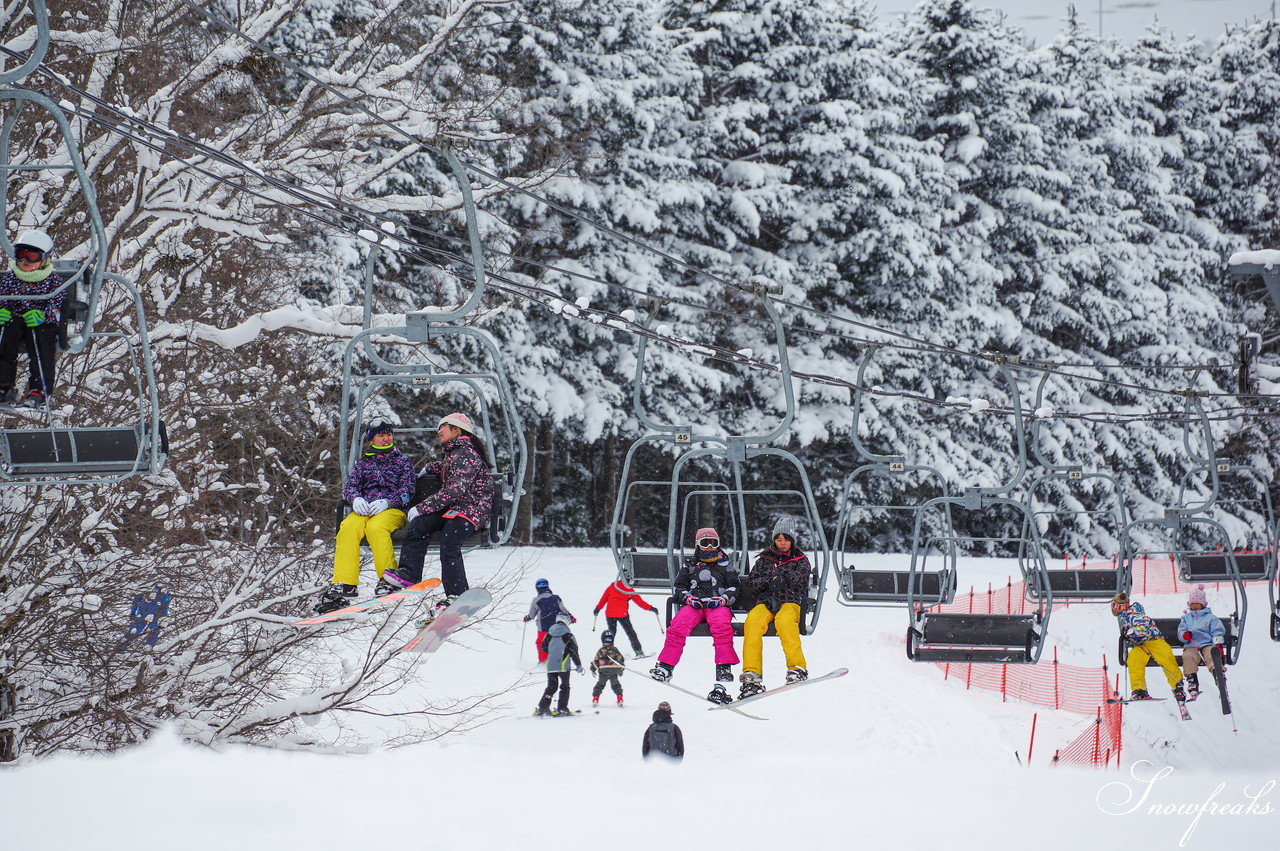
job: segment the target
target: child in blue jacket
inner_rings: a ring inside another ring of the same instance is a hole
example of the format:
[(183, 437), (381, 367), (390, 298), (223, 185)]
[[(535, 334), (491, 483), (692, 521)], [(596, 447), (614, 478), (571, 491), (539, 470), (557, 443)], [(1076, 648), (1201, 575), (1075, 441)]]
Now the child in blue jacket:
[(1225, 628), (1222, 622), (1207, 606), (1207, 599), (1204, 585), (1200, 584), (1190, 592), (1188, 599), (1188, 611), (1181, 616), (1177, 629), (1183, 643), (1182, 667), (1187, 686), (1187, 700), (1195, 700), (1199, 693), (1197, 667), (1202, 662), (1211, 672), (1214, 667), (1211, 651), (1214, 646), (1218, 646), (1225, 661), (1225, 649), (1221, 649), (1225, 639)]

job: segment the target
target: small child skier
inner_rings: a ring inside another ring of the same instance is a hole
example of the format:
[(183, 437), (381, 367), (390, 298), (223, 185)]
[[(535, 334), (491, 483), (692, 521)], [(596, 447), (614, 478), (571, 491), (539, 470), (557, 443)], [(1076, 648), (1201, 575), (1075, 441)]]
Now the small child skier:
[(1175, 699), (1181, 702), (1185, 699), (1182, 679), (1170, 646), (1151, 617), (1146, 614), (1141, 604), (1130, 600), (1127, 594), (1120, 592), (1113, 597), (1110, 611), (1119, 618), (1122, 633), (1130, 648), (1126, 662), (1132, 687), (1131, 700), (1149, 700), (1150, 696), (1146, 688), (1146, 677), (1145, 668), (1149, 659), (1154, 660), (1163, 670), (1173, 692)]
[(1188, 594), (1188, 611), (1181, 616), (1177, 629), (1183, 643), (1182, 668), (1187, 686), (1186, 700), (1193, 701), (1198, 697), (1199, 689), (1197, 665), (1203, 663), (1211, 672), (1215, 669), (1211, 649), (1217, 645), (1225, 662), (1225, 651), (1222, 647), (1225, 639), (1225, 628), (1222, 622), (1207, 606), (1207, 599), (1204, 585), (1200, 584)]
[[(538, 716), (567, 716), (572, 714), (568, 705), (570, 690), (569, 672), (571, 667), (580, 675), (585, 672), (580, 660), (576, 639), (569, 630), (570, 616), (562, 613), (551, 626), (543, 640), (540, 649), (547, 661), (547, 686), (535, 712)], [(551, 699), (559, 689), (557, 708), (553, 713), (550, 709)]]
[(621, 651), (614, 646), (614, 633), (606, 631), (601, 634), (602, 645), (590, 665), (590, 671), (598, 677), (592, 693), (592, 706), (597, 707), (607, 681), (616, 697), (617, 706), (621, 708), (624, 704), (622, 687), (619, 679), (624, 669), (625, 659)]
[(679, 727), (673, 723), (671, 707), (666, 701), (662, 701), (651, 717), (653, 721), (645, 731), (642, 742), (642, 754), (647, 760), (651, 753), (660, 754), (675, 761), (682, 759), (684, 754), (684, 745), (682, 733)]
[(576, 623), (576, 618), (568, 611), (560, 597), (552, 592), (547, 579), (541, 578), (535, 582), (536, 595), (523, 621), (528, 622), (536, 618), (538, 622), (538, 630), (535, 640), (539, 663), (546, 662), (548, 657), (543, 649), (544, 640), (551, 627), (560, 615), (567, 615), (570, 623)]

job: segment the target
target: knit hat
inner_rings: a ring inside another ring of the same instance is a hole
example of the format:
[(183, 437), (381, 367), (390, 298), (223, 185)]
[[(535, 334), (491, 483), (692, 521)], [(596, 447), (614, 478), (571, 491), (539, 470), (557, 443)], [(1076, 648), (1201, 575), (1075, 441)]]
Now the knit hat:
[(1188, 594), (1188, 605), (1198, 603), (1202, 605), (1207, 605), (1207, 598), (1204, 585), (1200, 584)]
[(669, 713), (672, 711), (670, 704), (666, 701), (661, 701), (658, 706), (658, 709)]
[(783, 518), (778, 520), (774, 527), (771, 540), (781, 534), (786, 535), (793, 545), (797, 542), (797, 533), (795, 524), (789, 518)]
[(381, 419), (375, 419), (366, 426), (365, 433), (365, 442), (371, 442), (374, 436), (381, 431), (393, 431), (393, 425), (388, 421)]
[(697, 530), (695, 537), (695, 542), (703, 540), (705, 538), (714, 538), (718, 544), (720, 537), (715, 529), (711, 527), (705, 527)]
[(1124, 592), (1119, 592), (1112, 599), (1112, 605), (1122, 605), (1126, 607), (1129, 605), (1130, 601), (1128, 595)]
[(457, 412), (447, 415), (439, 420), (438, 427), (447, 424), (456, 427), (468, 434), (475, 434), (474, 426), (470, 417), (464, 413)]
[(567, 626), (571, 625), (573, 619), (567, 614), (561, 614), (556, 617), (556, 622), (563, 624)]

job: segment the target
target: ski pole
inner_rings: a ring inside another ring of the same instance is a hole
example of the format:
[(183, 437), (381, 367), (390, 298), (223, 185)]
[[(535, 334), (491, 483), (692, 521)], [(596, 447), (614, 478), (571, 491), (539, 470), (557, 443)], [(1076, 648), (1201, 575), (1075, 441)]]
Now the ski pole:
[[(46, 416), (46, 425), (52, 428), (52, 416), (49, 401), (49, 389), (46, 385), (46, 377), (39, 351), (39, 342), (37, 332), (39, 325), (28, 329), (30, 336), (31, 355), (35, 363), (37, 376), (39, 376)], [(53, 447), (55, 460), (61, 460), (56, 439), (53, 439)]]
[(523, 662), (523, 652), (525, 647), (528, 621), (524, 620), (522, 628), (522, 634), (520, 644), (519, 658), (518, 660), (522, 666)]
[(661, 618), (656, 608), (651, 609), (651, 610), (657, 620), (659, 628), (661, 633), (665, 634), (665, 629), (662, 624)]
[(593, 620), (591, 630), (594, 633), (596, 630), (596, 626), (598, 615), (598, 613), (593, 613)]

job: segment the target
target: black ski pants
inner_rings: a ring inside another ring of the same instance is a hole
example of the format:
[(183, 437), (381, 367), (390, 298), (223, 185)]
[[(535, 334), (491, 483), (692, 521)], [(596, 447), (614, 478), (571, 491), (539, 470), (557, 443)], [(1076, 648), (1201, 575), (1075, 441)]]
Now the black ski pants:
[(630, 641), (633, 652), (637, 655), (643, 653), (642, 648), (636, 632), (633, 626), (629, 614), (620, 618), (606, 617), (609, 630), (617, 636), (617, 628), (619, 624), (623, 627)]
[(0, 390), (15, 387), (17, 372), (17, 360), (20, 350), (25, 350), (29, 360), (29, 390), (42, 390), (50, 396), (54, 383), (58, 327), (53, 324), (43, 324), (30, 329), (17, 317), (0, 327)]
[(614, 694), (622, 696), (623, 692), (617, 669), (601, 669), (598, 673), (598, 678), (592, 692), (592, 697), (599, 697), (603, 692), (607, 681)]
[(476, 530), (469, 520), (461, 517), (445, 518), (440, 514), (421, 514), (408, 525), (406, 537), (402, 545), (399, 564), (407, 577), (416, 583), (421, 581), (425, 558), (432, 535), (439, 533), (441, 574), (441, 581), (445, 595), (460, 595), (469, 588), (462, 553), (462, 546)]
[(539, 711), (547, 711), (550, 707), (551, 700), (558, 688), (559, 696), (557, 704), (557, 711), (567, 712), (570, 692), (570, 672), (547, 672), (547, 685), (539, 704)]

